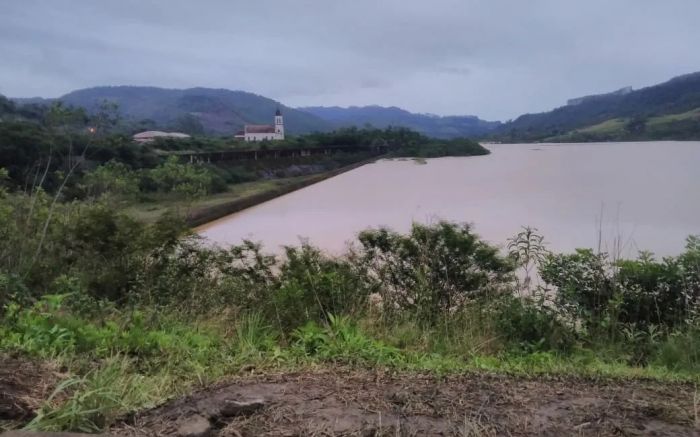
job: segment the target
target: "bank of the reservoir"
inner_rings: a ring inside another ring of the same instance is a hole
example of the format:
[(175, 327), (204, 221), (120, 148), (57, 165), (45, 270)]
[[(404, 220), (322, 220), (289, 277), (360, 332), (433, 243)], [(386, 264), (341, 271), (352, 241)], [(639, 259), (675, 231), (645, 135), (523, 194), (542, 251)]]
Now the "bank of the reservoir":
[(203, 230), (217, 220), (284, 195), (330, 178), (355, 169), (383, 158), (384, 155), (377, 156), (322, 173), (309, 176), (253, 194), (237, 198), (227, 202), (197, 208), (187, 215), (187, 220), (188, 225), (198, 231)]

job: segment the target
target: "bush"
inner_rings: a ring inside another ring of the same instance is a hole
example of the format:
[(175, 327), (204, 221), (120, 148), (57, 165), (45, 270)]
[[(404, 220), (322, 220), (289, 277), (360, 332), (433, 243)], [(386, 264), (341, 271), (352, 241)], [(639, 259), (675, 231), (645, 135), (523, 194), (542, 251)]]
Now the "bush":
[(496, 302), (494, 314), (496, 328), (504, 341), (512, 348), (526, 352), (547, 351), (570, 352), (575, 343), (576, 335), (573, 326), (561, 320), (554, 309), (546, 306), (542, 301), (538, 302), (525, 298), (507, 296)]
[(542, 265), (541, 274), (542, 278), (547, 284), (556, 286), (556, 305), (563, 310), (569, 312), (574, 317), (579, 317), (590, 325), (598, 325), (609, 309), (614, 292), (613, 283), (608, 271), (609, 265), (606, 254), (595, 254), (591, 249), (577, 249), (574, 254), (554, 254), (547, 257)]
[(348, 318), (329, 315), (329, 322), (324, 328), (313, 322), (310, 322), (295, 331), (293, 335), (296, 340), (296, 347), (306, 356), (318, 358), (322, 360), (351, 364), (356, 364), (372, 366), (381, 365), (398, 365), (404, 362), (405, 358), (399, 350), (368, 337), (357, 328)]
[(662, 340), (657, 342), (651, 355), (650, 362), (656, 365), (661, 365), (673, 371), (686, 371), (692, 373), (700, 372), (700, 329), (696, 326), (692, 326), (683, 331), (677, 331), (671, 334)]
[(384, 307), (388, 312), (394, 309), (413, 312), (419, 320), (430, 324), (454, 311), (468, 301), (511, 292), (514, 266), (510, 260), (499, 255), (498, 249), (484, 242), (471, 230), (470, 226), (442, 222), (431, 226), (413, 224), (409, 235), (402, 235), (386, 229), (364, 231), (358, 236), (362, 247), (361, 258), (368, 271), (370, 278), (376, 278), (376, 286), (384, 299)]
[(330, 314), (356, 314), (366, 306), (367, 297), (371, 292), (371, 286), (360, 268), (345, 260), (332, 258), (324, 254), (318, 249), (303, 243), (300, 248), (290, 247), (285, 248), (286, 258), (280, 268), (279, 284), (273, 298), (277, 318), (283, 330), (287, 332), (309, 321), (320, 322), (327, 321)]
[(115, 161), (110, 161), (105, 164), (86, 174), (82, 180), (84, 189), (87, 196), (95, 198), (110, 194), (119, 196), (128, 197), (136, 195), (139, 191), (139, 179), (137, 174), (129, 169), (126, 165)]
[(190, 197), (211, 193), (226, 187), (225, 181), (219, 176), (204, 166), (196, 164), (181, 164), (176, 156), (170, 156), (164, 163), (148, 172), (148, 175), (153, 181), (158, 190), (162, 192), (169, 193), (173, 192), (182, 195)]
[(557, 305), (576, 317), (580, 317), (589, 327), (596, 328), (600, 327), (614, 329), (616, 325), (632, 325), (643, 330), (649, 326), (658, 325), (671, 328), (683, 324), (696, 315), (700, 299), (700, 243), (698, 237), (689, 237), (685, 252), (678, 257), (666, 257), (659, 263), (649, 253), (641, 252), (637, 260), (621, 260), (614, 263), (609, 261), (605, 254), (595, 254), (590, 250), (579, 249), (576, 253), (552, 255), (545, 260), (541, 274), (546, 283), (557, 287)]

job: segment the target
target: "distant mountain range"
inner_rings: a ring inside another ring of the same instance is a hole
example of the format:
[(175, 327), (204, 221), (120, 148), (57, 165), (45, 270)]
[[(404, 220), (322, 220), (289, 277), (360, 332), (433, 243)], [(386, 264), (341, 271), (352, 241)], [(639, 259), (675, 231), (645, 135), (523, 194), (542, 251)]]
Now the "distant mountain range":
[(56, 99), (30, 98), (17, 98), (12, 100), (20, 104), (47, 104), (57, 100), (95, 112), (104, 101), (116, 102), (123, 117), (142, 128), (166, 128), (197, 134), (229, 135), (241, 129), (246, 124), (266, 124), (271, 122), (275, 110), (279, 107), (284, 113), (286, 131), (291, 134), (301, 134), (316, 131), (327, 131), (342, 127), (371, 125), (378, 128), (393, 126), (407, 127), (432, 137), (449, 138), (469, 136), (481, 136), (494, 131), (501, 123), (484, 121), (472, 116), (440, 116), (412, 113), (399, 108), (374, 106), (342, 108), (334, 107), (290, 108), (268, 98), (247, 92), (221, 89), (195, 88), (181, 90), (152, 87), (118, 86), (105, 86), (74, 91)]
[(475, 116), (440, 116), (429, 114), (420, 114), (412, 113), (397, 107), (367, 106), (359, 107), (353, 106), (345, 108), (337, 107), (318, 107), (302, 107), (298, 109), (314, 115), (330, 123), (335, 127), (362, 126), (369, 125), (379, 128), (385, 128), (391, 126), (398, 126), (407, 127), (431, 137), (438, 138), (473, 137), (480, 137), (494, 132), (501, 126), (501, 122), (484, 121)]
[[(271, 122), (275, 110), (279, 107), (284, 113), (287, 133), (296, 134), (332, 130), (340, 127), (369, 125), (379, 128), (391, 126), (407, 127), (429, 136), (439, 138), (470, 137), (507, 141), (591, 141), (633, 139), (700, 139), (700, 72), (674, 78), (665, 83), (636, 90), (627, 87), (614, 92), (570, 99), (566, 105), (547, 112), (523, 115), (510, 122), (484, 121), (475, 116), (442, 116), (412, 113), (397, 107), (368, 106), (360, 107), (315, 107), (291, 108), (271, 99), (247, 92), (221, 89), (195, 88), (181, 90), (150, 87), (118, 86), (89, 88), (71, 92), (57, 99), (13, 99), (22, 109), (22, 104), (45, 104), (57, 100), (94, 111), (106, 100), (117, 103), (130, 130), (157, 128), (177, 130), (193, 134), (229, 135), (241, 129), (244, 124), (266, 124)], [(28, 111), (31, 105), (25, 105)]]

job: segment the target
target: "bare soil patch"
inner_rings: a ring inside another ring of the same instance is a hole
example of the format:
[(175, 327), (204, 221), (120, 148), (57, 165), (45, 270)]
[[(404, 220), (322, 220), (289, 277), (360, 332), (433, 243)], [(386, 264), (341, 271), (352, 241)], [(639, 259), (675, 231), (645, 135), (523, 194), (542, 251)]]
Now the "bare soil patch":
[(32, 419), (41, 405), (50, 395), (58, 382), (63, 376), (51, 364), (25, 358), (0, 354), (0, 430), (4, 428), (10, 428), (18, 424), (24, 423)]
[(392, 375), (383, 373), (335, 370), (319, 372), (245, 377), (201, 391), (130, 418), (115, 426), (112, 432), (122, 436), (186, 435), (191, 436), (458, 436), (504, 435), (523, 436), (535, 435), (558, 436), (572, 435), (637, 436), (641, 435), (678, 436), (700, 435), (697, 426), (697, 394), (694, 386), (681, 384), (666, 384), (644, 381), (587, 380), (572, 378), (525, 378), (479, 374), (443, 377), (411, 374)]

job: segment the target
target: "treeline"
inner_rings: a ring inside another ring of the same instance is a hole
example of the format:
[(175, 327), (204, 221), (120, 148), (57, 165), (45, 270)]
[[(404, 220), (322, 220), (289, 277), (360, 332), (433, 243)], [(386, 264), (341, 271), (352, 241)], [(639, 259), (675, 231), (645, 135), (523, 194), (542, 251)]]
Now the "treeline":
[(329, 132), (318, 132), (305, 135), (288, 137), (281, 141), (261, 141), (252, 143), (240, 141), (233, 143), (229, 140), (218, 138), (195, 137), (181, 140), (161, 139), (155, 142), (153, 147), (163, 150), (175, 151), (180, 150), (214, 151), (229, 149), (233, 147), (249, 149), (292, 148), (315, 148), (329, 146), (345, 146), (362, 148), (371, 147), (382, 147), (390, 150), (390, 154), (394, 156), (428, 157), (447, 156), (467, 156), (489, 154), (488, 150), (484, 148), (474, 141), (465, 138), (461, 138), (448, 140), (431, 138), (407, 128), (395, 127), (389, 127), (384, 129), (348, 127)]
[(105, 106), (103, 111), (89, 117), (84, 110), (56, 105), (42, 111), (40, 116), (32, 119), (10, 119), (0, 123), (0, 166), (8, 171), (9, 181), (16, 189), (30, 190), (37, 185), (48, 191), (55, 191), (69, 173), (73, 176), (67, 183), (74, 183), (81, 174), (98, 165), (113, 161), (120, 162), (134, 169), (153, 168), (162, 160), (152, 149), (134, 144), (128, 136), (113, 133), (112, 128), (117, 121), (114, 107)]

